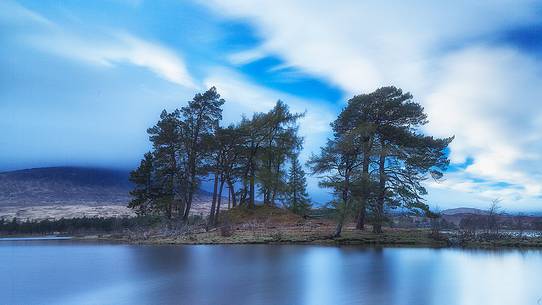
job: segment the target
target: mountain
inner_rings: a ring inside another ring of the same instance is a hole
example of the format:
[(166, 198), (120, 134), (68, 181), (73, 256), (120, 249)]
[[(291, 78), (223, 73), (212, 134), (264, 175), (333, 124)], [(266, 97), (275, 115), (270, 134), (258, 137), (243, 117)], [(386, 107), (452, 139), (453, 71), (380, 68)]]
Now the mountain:
[[(0, 218), (10, 218), (15, 217), (24, 219), (28, 218), (32, 219), (55, 218), (91, 217), (100, 216), (104, 217), (123, 216), (130, 216), (134, 213), (126, 207), (131, 198), (129, 192), (132, 188), (132, 184), (128, 181), (129, 171), (99, 168), (71, 167), (46, 167), (4, 172), (0, 172)], [(191, 214), (207, 214), (212, 200), (212, 193), (201, 190), (195, 194)], [(227, 205), (227, 198), (223, 198), (223, 202)]]
[[(488, 211), (474, 208), (461, 207), (461, 208), (448, 209), (441, 212), (442, 214), (442, 218), (448, 222), (456, 225), (460, 225), (461, 221), (466, 218), (470, 218), (474, 219), (478, 222), (483, 223), (485, 218), (488, 214)], [(508, 224), (517, 222), (518, 217), (520, 217), (522, 222), (527, 226), (532, 226), (533, 223), (542, 221), (542, 215), (538, 215), (535, 213), (521, 213), (520, 216), (516, 213), (507, 213), (502, 211), (496, 216), (500, 223)]]
[(0, 205), (34, 206), (56, 204), (75, 204), (98, 205), (110, 204), (125, 205), (130, 199), (129, 192), (132, 186), (128, 179), (128, 171), (94, 168), (70, 167), (51, 167), (47, 168), (41, 168), (27, 169), (0, 173)]
[(474, 208), (460, 207), (461, 208), (456, 208), (444, 210), (441, 213), (441, 214), (446, 215), (451, 215), (466, 214), (483, 215), (487, 214), (487, 211), (482, 210)]

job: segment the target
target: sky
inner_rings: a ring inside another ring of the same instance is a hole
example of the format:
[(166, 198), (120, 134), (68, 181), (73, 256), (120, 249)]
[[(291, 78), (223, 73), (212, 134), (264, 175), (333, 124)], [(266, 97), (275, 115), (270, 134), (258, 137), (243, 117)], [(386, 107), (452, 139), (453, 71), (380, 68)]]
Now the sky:
[[(412, 93), (416, 102), (424, 106), (430, 122), (422, 130), (427, 134), (439, 137), (456, 136), (450, 147), (451, 165), (443, 181), (426, 180), (428, 204), (442, 209), (464, 206), (486, 208), (496, 198), (506, 210), (542, 211), (542, 2), (529, 0), (431, 1), (390, 1), (186, 0), (157, 1), (133, 0), (97, 1), (25, 1), (1, 0), (0, 8), (0, 170), (62, 165), (134, 168), (150, 146), (145, 130), (156, 122), (162, 109), (170, 110), (181, 107), (196, 94), (214, 85), (225, 100), (224, 123), (236, 121), (244, 114), (269, 110), (279, 98), (288, 103), (293, 111), (307, 113), (300, 123), (300, 132), (305, 138), (303, 160), (322, 146), (330, 135), (330, 124), (352, 95), (370, 92), (381, 86), (394, 85)], [(318, 188), (316, 178), (310, 177), (309, 190), (315, 201), (325, 202), (327, 191)]]

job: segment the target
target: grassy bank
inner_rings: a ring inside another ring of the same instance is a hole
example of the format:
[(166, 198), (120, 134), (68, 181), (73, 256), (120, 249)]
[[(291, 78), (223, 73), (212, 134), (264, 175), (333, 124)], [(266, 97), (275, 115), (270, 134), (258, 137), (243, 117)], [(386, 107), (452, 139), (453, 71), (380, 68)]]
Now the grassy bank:
[(177, 221), (166, 221), (150, 217), (123, 219), (79, 219), (39, 222), (3, 223), (4, 229), (9, 228), (11, 235), (29, 235), (58, 233), (70, 235), (82, 239), (91, 240), (95, 239), (140, 244), (306, 244), (405, 247), (445, 247), (486, 248), (525, 248), (542, 247), (542, 237), (519, 238), (521, 237), (451, 233), (434, 235), (429, 229), (412, 229), (384, 228), (383, 234), (374, 234), (369, 230), (356, 230), (352, 225), (346, 224), (340, 237), (332, 237), (335, 227), (335, 220), (327, 218), (305, 218), (280, 208), (259, 206), (254, 209), (237, 208), (222, 213), (219, 226), (209, 228), (202, 217), (192, 217), (188, 225), (184, 225)]
[(382, 234), (374, 234), (369, 231), (347, 230), (338, 238), (334, 238), (328, 233), (334, 231), (331, 225), (318, 226), (318, 230), (306, 231), (296, 231), (300, 228), (267, 228), (263, 231), (258, 229), (235, 228), (232, 233), (225, 236), (221, 229), (213, 229), (206, 231), (177, 234), (154, 234), (147, 232), (143, 234), (123, 234), (119, 233), (102, 235), (97, 238), (102, 239), (132, 243), (141, 244), (253, 244), (305, 244), (383, 246), (428, 247), (445, 247), (449, 244), (445, 241), (431, 238), (428, 230), (410, 230), (388, 229)]
[(374, 234), (369, 230), (357, 230), (351, 225), (346, 225), (341, 236), (336, 238), (332, 237), (335, 227), (335, 222), (331, 219), (314, 219), (301, 217), (286, 210), (272, 207), (260, 206), (254, 209), (236, 209), (223, 213), (219, 227), (207, 228), (205, 223), (196, 224), (174, 230), (152, 229), (141, 232), (133, 232), (103, 236), (102, 238), (125, 242), (143, 244), (310, 244), (333, 245), (381, 246), (392, 247), (449, 247), (453, 246), (471, 248), (515, 248), (542, 247), (542, 238), (513, 238), (486, 240), (482, 238), (474, 239), (464, 236), (454, 236), (442, 234), (435, 235), (428, 229), (411, 229), (385, 228), (383, 234)]

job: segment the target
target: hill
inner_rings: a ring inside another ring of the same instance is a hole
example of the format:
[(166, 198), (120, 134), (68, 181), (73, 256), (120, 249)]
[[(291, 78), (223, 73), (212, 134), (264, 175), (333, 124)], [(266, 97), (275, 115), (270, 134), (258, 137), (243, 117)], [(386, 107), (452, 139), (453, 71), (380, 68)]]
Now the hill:
[(466, 214), (483, 215), (487, 214), (487, 211), (486, 211), (479, 209), (474, 208), (460, 207), (461, 208), (456, 208), (444, 210), (442, 212), (443, 215), (451, 215)]
[[(442, 218), (448, 222), (456, 225), (456, 226), (460, 224), (462, 220), (467, 218), (474, 219), (475, 222), (482, 224), (485, 220), (488, 214), (488, 211), (474, 208), (459, 207), (461, 208), (448, 209), (442, 211)], [(516, 223), (521, 219), (521, 221), (525, 227), (529, 228), (534, 226), (534, 223), (537, 223), (541, 221), (542, 217), (534, 213), (508, 213), (500, 211), (496, 217), (501, 224), (505, 224), (509, 227)]]
[[(10, 218), (14, 217), (36, 219), (65, 217), (69, 218), (85, 216), (89, 217), (100, 216), (106, 217), (129, 216), (134, 214), (126, 206), (131, 199), (129, 193), (133, 185), (128, 181), (129, 171), (99, 168), (71, 167), (46, 167), (4, 172), (0, 172), (0, 217)], [(194, 197), (192, 214), (204, 214), (209, 211), (212, 195), (206, 191), (200, 190)]]
[(56, 204), (75, 204), (98, 205), (110, 204), (125, 205), (130, 199), (129, 192), (132, 186), (128, 179), (128, 171), (92, 168), (70, 167), (52, 167), (28, 169), (0, 173), (0, 205), (34, 206)]

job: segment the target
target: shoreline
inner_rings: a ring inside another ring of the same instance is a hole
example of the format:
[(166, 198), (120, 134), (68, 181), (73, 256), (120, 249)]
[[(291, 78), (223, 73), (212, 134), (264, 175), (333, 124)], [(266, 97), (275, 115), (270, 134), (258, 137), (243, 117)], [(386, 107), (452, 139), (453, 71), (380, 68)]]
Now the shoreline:
[(10, 237), (71, 236), (73, 240), (107, 242), (150, 245), (191, 245), (266, 244), (318, 245), (337, 246), (441, 248), (494, 249), (542, 249), (542, 231), (526, 236), (519, 236), (504, 232), (500, 234), (489, 234), (479, 231), (461, 231), (442, 229), (437, 233), (428, 228), (406, 228), (384, 227), (384, 232), (380, 234), (373, 233), (367, 225), (364, 230), (357, 230), (352, 220), (345, 223), (340, 237), (333, 238), (332, 234), (335, 230), (336, 222), (331, 218), (320, 218), (302, 217), (280, 208), (262, 206), (256, 209), (239, 209), (229, 210), (222, 214), (217, 227), (209, 227), (205, 219), (194, 219), (187, 224), (171, 221), (164, 222), (156, 219), (143, 219), (116, 226), (105, 226), (103, 222), (93, 223), (84, 222), (85, 227), (77, 222), (71, 223), (72, 229), (53, 231), (42, 231), (49, 233), (37, 234), (18, 234), (16, 230), (11, 231), (16, 234), (5, 235), (0, 237)]
[(542, 249), (542, 238), (538, 237), (525, 239), (519, 239), (513, 238), (505, 240), (483, 241), (468, 241), (460, 244), (452, 242), (449, 238), (435, 239), (430, 236), (430, 231), (425, 229), (403, 230), (388, 229), (383, 234), (376, 234), (367, 231), (355, 232), (358, 234), (346, 234), (338, 238), (326, 237), (304, 238), (300, 236), (286, 237), (270, 234), (266, 236), (255, 236), (251, 237), (239, 236), (219, 237), (211, 232), (190, 235), (168, 236), (150, 236), (146, 238), (115, 233), (107, 234), (72, 236), (72, 240), (84, 241), (110, 242), (139, 245), (248, 245), (252, 244), (267, 245), (316, 245), (341, 247), (342, 246), (356, 246), (372, 248), (390, 247), (413, 248), (430, 248), (439, 249), (443, 248), (460, 249), (520, 249)]
[(438, 241), (434, 240), (420, 241), (406, 239), (392, 240), (386, 240), (388, 236), (384, 233), (382, 238), (373, 240), (342, 238), (343, 237), (335, 238), (304, 240), (279, 239), (267, 238), (241, 241), (225, 239), (223, 240), (190, 240), (164, 237), (160, 238), (137, 239), (113, 233), (114, 234), (82, 235), (12, 235), (0, 236), (0, 241), (61, 241), (106, 242), (119, 244), (136, 245), (154, 245), (158, 246), (163, 245), (273, 245), (312, 245), (336, 247), (351, 246), (370, 248), (420, 248), (443, 249), (498, 250), (542, 250), (542, 240), (518, 240), (502, 241), (502, 240), (482, 242), (468, 242), (461, 245), (455, 244), (451, 244), (447, 241)]

